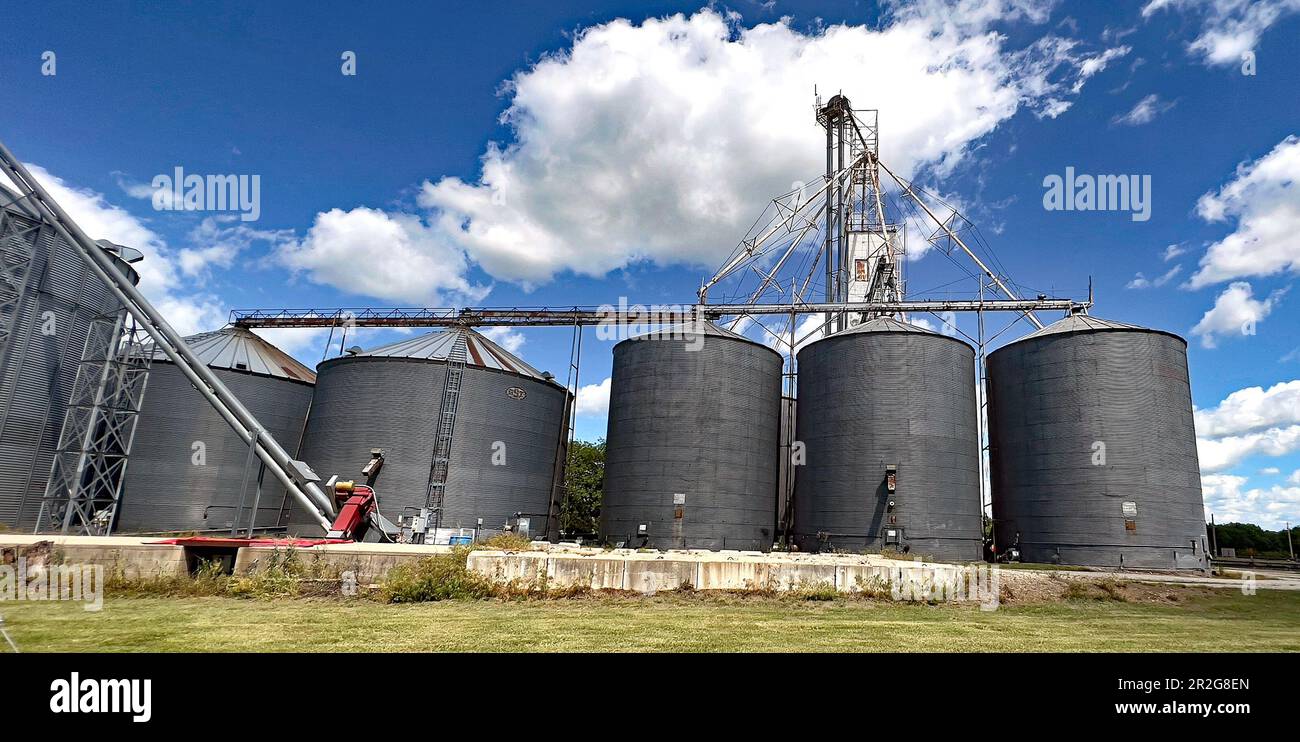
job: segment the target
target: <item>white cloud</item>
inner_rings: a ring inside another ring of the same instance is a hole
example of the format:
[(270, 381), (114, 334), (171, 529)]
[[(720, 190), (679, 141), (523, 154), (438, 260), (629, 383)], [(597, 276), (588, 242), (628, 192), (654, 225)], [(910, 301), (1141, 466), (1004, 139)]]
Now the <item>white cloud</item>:
[(1239, 165), (1234, 179), (1215, 192), (1204, 194), (1197, 202), (1197, 213), (1208, 222), (1221, 222), (1231, 217), (1237, 220), (1236, 231), (1211, 246), (1201, 261), (1201, 269), (1190, 279), (1189, 286), (1195, 288), (1240, 277), (1272, 275), (1286, 271), (1300, 272), (1300, 185), (1300, 138), (1292, 134), (1284, 139), (1269, 153), (1256, 161)]
[(509, 327), (492, 327), (483, 329), (479, 332), (485, 336), (500, 345), (507, 351), (511, 353), (518, 353), (526, 341), (525, 336), (520, 332)]
[[(1234, 391), (1215, 407), (1194, 410), (1200, 466), (1204, 473), (1221, 473), (1238, 465), (1248, 458), (1256, 456), (1279, 457), (1300, 451), (1300, 380), (1278, 382), (1269, 388), (1252, 387)], [(1277, 467), (1268, 467), (1260, 472), (1278, 473)]]
[(147, 200), (154, 204), (170, 209), (183, 207), (175, 199), (175, 190), (168, 188), (155, 188), (152, 184), (128, 179), (123, 173), (114, 173), (118, 185), (126, 195), (136, 199)]
[(1269, 476), (1275, 476), (1280, 474), (1280, 469), (1277, 467), (1266, 467), (1259, 470), (1259, 474)]
[[(38, 165), (26, 163), (28, 170), (53, 198), (83, 230), (91, 239), (107, 239), (115, 243), (145, 251), (158, 251), (166, 248), (163, 239), (150, 229), (139, 219), (127, 211), (108, 202), (104, 195), (89, 189), (79, 188), (70, 184)], [(5, 184), (13, 188), (6, 176)]]
[(415, 215), (358, 207), (346, 212), (337, 208), (318, 214), (313, 225), (303, 239), (280, 245), (275, 256), (278, 262), (296, 272), (305, 273), (312, 282), (335, 287), (343, 291), (387, 300), (437, 306), (450, 298), (475, 303), (487, 294), (489, 288), (470, 284), (465, 277), (467, 265), (463, 254)]
[(1174, 278), (1182, 271), (1182, 265), (1176, 265), (1153, 281), (1154, 285), (1157, 287), (1163, 286)]
[(600, 417), (608, 414), (608, 410), (612, 379), (608, 378), (596, 384), (580, 386), (576, 396), (576, 412), (579, 416)]
[(1196, 445), (1202, 472), (1217, 472), (1234, 467), (1252, 456), (1284, 456), (1300, 450), (1300, 425), (1292, 425), (1287, 428), (1271, 428), (1260, 433), (1249, 433), (1241, 435), (1228, 435), (1222, 438), (1197, 438)]
[(214, 329), (226, 323), (227, 315), (216, 296), (194, 290), (184, 284), (176, 256), (163, 239), (140, 219), (124, 209), (108, 202), (103, 194), (69, 184), (38, 165), (27, 164), (27, 169), (81, 229), (92, 239), (106, 239), (117, 244), (138, 249), (145, 254), (144, 259), (132, 265), (140, 275), (139, 288), (173, 328), (183, 335)]
[(214, 330), (227, 324), (228, 318), (227, 310), (218, 298), (212, 295), (203, 293), (180, 295), (165, 293), (147, 298), (179, 335), (186, 336)]
[(1185, 254), (1186, 250), (1185, 248), (1178, 244), (1171, 244), (1166, 247), (1162, 253), (1162, 259), (1167, 262)]
[(1300, 11), (1300, 0), (1150, 0), (1142, 9), (1143, 18), (1148, 17), (1161, 10), (1168, 8), (1184, 11), (1193, 10), (1203, 14), (1201, 32), (1188, 46), (1188, 51), (1209, 65), (1228, 65), (1241, 63), (1242, 54), (1255, 49), (1263, 33), (1276, 22), (1287, 15)]
[(1201, 477), (1202, 490), (1205, 503), (1207, 522), (1211, 513), (1216, 513), (1216, 520), (1223, 520), (1219, 513), (1222, 509), (1225, 502), (1239, 498), (1242, 486), (1248, 481), (1248, 477), (1228, 474), (1206, 474)]
[(1129, 289), (1141, 289), (1153, 287), (1161, 287), (1178, 275), (1181, 271), (1181, 265), (1176, 265), (1163, 274), (1153, 279), (1147, 279), (1142, 272), (1138, 272), (1135, 276), (1125, 287)]
[(957, 337), (959, 333), (958, 328), (957, 316), (955, 312), (940, 312), (941, 325), (938, 331), (941, 334), (951, 337)]
[[(257, 328), (252, 331), (281, 350), (297, 359), (310, 367), (321, 361), (326, 349), (324, 345), (331, 337), (330, 328)], [(336, 342), (340, 336), (337, 331), (332, 335)]]
[(1254, 298), (1252, 286), (1246, 282), (1235, 282), (1219, 295), (1214, 305), (1190, 331), (1200, 337), (1203, 347), (1216, 348), (1218, 336), (1254, 335), (1257, 323), (1269, 315), (1286, 290), (1276, 291), (1263, 301)]
[(1300, 469), (1296, 469), (1287, 479), (1288, 483), (1293, 484), (1300, 485)]
[(1131, 126), (1143, 125), (1152, 121), (1158, 116), (1174, 107), (1177, 102), (1164, 101), (1156, 94), (1150, 94), (1138, 101), (1132, 109), (1124, 114), (1118, 115), (1112, 119), (1112, 124)]
[(1274, 457), (1287, 455), (1300, 449), (1300, 424), (1282, 428), (1272, 428), (1261, 432), (1230, 436), (1214, 439), (1204, 438), (1198, 440), (1198, 452), (1201, 470), (1205, 472), (1219, 472), (1234, 467), (1248, 457), (1261, 455)]
[[(824, 337), (822, 330), (827, 318), (825, 314), (808, 314), (801, 316), (796, 328), (793, 340), (795, 344), (794, 353), (796, 354), (809, 344)], [(779, 339), (770, 333), (765, 333), (762, 340), (767, 346), (776, 350), (784, 355), (788, 355), (792, 339), (788, 329), (780, 334)]]
[(1108, 42), (1119, 41), (1137, 31), (1137, 26), (1127, 27), (1108, 27), (1104, 28), (1101, 37), (1103, 41)]
[(1195, 424), (1198, 435), (1210, 438), (1248, 433), (1292, 425), (1300, 425), (1300, 380), (1278, 382), (1267, 389), (1257, 386), (1234, 391), (1215, 407), (1195, 410)]
[(1300, 517), (1300, 487), (1273, 485), (1267, 489), (1257, 488), (1244, 489), (1248, 478), (1235, 475), (1207, 475), (1202, 477), (1202, 482), (1207, 520), (1212, 512), (1217, 523), (1236, 522), (1250, 522), (1270, 530), (1282, 529), (1287, 522), (1295, 523)]
[(937, 325), (926, 317), (917, 315), (915, 316), (909, 317), (909, 323), (926, 330), (933, 332), (938, 332)]
[(241, 254), (245, 253), (256, 241), (277, 245), (293, 238), (292, 230), (258, 230), (240, 222), (238, 217), (233, 215), (207, 216), (191, 232), (187, 240), (194, 246), (182, 248), (177, 253), (177, 263), (185, 277), (205, 277), (211, 268), (230, 268)]
[(1079, 93), (1088, 79), (1105, 69), (1111, 61), (1127, 55), (1131, 49), (1127, 45), (1108, 49), (1097, 55), (1083, 59), (1079, 66), (1078, 77), (1071, 88), (1072, 92)]
[(597, 276), (640, 261), (713, 267), (728, 253), (771, 197), (788, 190), (792, 179), (815, 177), (824, 166), (809, 105), (815, 84), (826, 98), (841, 87), (856, 105), (882, 110), (882, 155), (903, 176), (928, 168), (940, 173), (960, 162), (978, 140), (1024, 107), (1046, 116), (1063, 113), (1078, 84), (1122, 52), (1083, 52), (1078, 41), (1049, 34), (1026, 48), (1008, 49), (1005, 35), (989, 30), (994, 22), (1046, 20), (1052, 3), (1023, 0), (932, 1), (889, 5), (882, 27), (836, 25), (804, 33), (784, 21), (747, 28), (711, 9), (635, 24), (619, 19), (579, 31), (570, 49), (548, 56), (509, 80), (510, 106), (501, 118), (515, 133), (512, 144), (488, 146), (477, 183), (448, 178), (424, 184), (418, 203), (432, 212), (431, 223), (494, 277), (531, 285), (566, 270)]

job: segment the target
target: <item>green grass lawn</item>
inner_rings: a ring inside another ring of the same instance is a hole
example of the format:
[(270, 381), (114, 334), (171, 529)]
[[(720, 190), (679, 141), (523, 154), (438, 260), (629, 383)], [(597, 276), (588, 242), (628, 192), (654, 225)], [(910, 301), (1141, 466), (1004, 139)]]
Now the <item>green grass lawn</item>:
[(491, 600), (392, 605), (361, 599), (110, 598), (99, 613), (85, 612), (80, 605), (67, 603), (0, 603), (7, 627), (23, 651), (254, 651), (748, 651), (1300, 651), (1300, 592), (1262, 591), (1249, 598), (1231, 590), (1166, 603), (1087, 600), (1007, 606), (986, 614), (974, 606), (908, 605), (853, 599), (813, 602), (758, 597), (667, 595), (650, 598), (601, 597), (505, 602)]

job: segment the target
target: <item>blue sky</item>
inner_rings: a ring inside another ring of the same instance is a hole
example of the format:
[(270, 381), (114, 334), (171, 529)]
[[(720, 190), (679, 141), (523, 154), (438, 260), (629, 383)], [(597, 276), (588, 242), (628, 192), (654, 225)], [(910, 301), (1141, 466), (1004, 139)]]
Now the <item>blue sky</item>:
[[(1146, 4), (986, 0), (895, 5), (742, 1), (730, 4), (513, 2), (447, 5), (327, 3), (30, 4), (10, 8), (0, 36), (0, 138), (21, 158), (55, 179), (82, 225), (147, 252), (145, 288), (184, 330), (211, 329), (232, 308), (458, 305), (567, 305), (612, 302), (687, 303), (771, 197), (818, 174), (820, 132), (812, 118), (812, 83), (881, 109), (882, 157), (963, 207), (1019, 287), (1081, 298), (1092, 278), (1100, 316), (1174, 331), (1188, 338), (1208, 500), (1220, 520), (1300, 521), (1300, 338), (1292, 284), (1300, 264), (1297, 148), (1290, 145), (1300, 119), (1300, 3), (1266, 0), (1277, 20), (1260, 22), (1233, 0), (1159, 0)], [(147, 193), (150, 180), (179, 166), (192, 173), (258, 174), (261, 182), (261, 217), (244, 223), (208, 212), (156, 211)], [(1151, 219), (1134, 222), (1126, 212), (1047, 211), (1042, 180), (1068, 167), (1080, 173), (1150, 175)], [(534, 365), (562, 374), (568, 362), (568, 331), (538, 328), (502, 337)], [(908, 264), (909, 289), (919, 292), (962, 278), (951, 263), (933, 252)], [(588, 335), (582, 381), (595, 386), (609, 376), (609, 345)], [(272, 338), (312, 364), (324, 353), (318, 334)], [(582, 438), (604, 435), (598, 402), (579, 419)], [(340, 54), (355, 51), (357, 75), (342, 75)], [(56, 75), (41, 74), (45, 51), (56, 53)], [(1242, 50), (1253, 52), (1255, 75), (1243, 74)], [(357, 341), (372, 346), (393, 335), (374, 331)], [(949, 295), (973, 294), (974, 282), (958, 282)], [(1234, 331), (1251, 319), (1254, 335)]]

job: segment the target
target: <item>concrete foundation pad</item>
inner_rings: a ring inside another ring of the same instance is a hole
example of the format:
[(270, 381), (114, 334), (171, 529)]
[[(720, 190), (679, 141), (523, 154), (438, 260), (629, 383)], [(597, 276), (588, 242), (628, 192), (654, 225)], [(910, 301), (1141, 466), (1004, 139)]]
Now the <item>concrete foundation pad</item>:
[(42, 542), (50, 542), (52, 546), (52, 562), (68, 565), (83, 565), (102, 566), (107, 574), (118, 574), (129, 579), (151, 578), (184, 575), (187, 571), (184, 549), (180, 546), (156, 544), (157, 538), (147, 538), (41, 535), (22, 535), (5, 533), (0, 535), (0, 548), (14, 549), (16, 556)]
[[(876, 555), (849, 555), (685, 550), (657, 551), (577, 549), (551, 546), (545, 551), (529, 552), (474, 551), (468, 557), (468, 568), (503, 585), (514, 581), (537, 585), (537, 577), (545, 573), (550, 589), (588, 588), (624, 590), (647, 594), (686, 588), (695, 590), (786, 591), (829, 587), (844, 593), (870, 592), (879, 596), (894, 596), (906, 600), (973, 600), (973, 596), (949, 589), (936, 593), (931, 587), (968, 584), (968, 567), (961, 565), (893, 560)], [(903, 589), (890, 591), (896, 585)]]
[[(379, 582), (394, 567), (426, 557), (451, 552), (451, 547), (443, 545), (419, 545), (361, 543), (325, 544), (295, 549), (300, 560), (323, 577), (333, 577), (351, 571), (356, 581), (364, 585)], [(237, 574), (246, 574), (262, 564), (266, 564), (277, 552), (282, 555), (287, 549), (280, 547), (259, 545), (239, 548), (233, 571)]]

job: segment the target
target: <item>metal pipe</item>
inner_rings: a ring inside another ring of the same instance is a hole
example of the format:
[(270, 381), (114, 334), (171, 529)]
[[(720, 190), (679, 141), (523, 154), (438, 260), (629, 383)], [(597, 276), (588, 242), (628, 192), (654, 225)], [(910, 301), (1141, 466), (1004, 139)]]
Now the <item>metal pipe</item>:
[(257, 446), (259, 456), (277, 477), (315, 516), (327, 531), (331, 523), (322, 513), (333, 513), (332, 503), (313, 482), (298, 480), (294, 461), (268, 433), (258, 442), (257, 433), (265, 433), (263, 426), (188, 347), (180, 336), (142, 294), (52, 198), (4, 144), (0, 142), (0, 162), (19, 188), (36, 194), (32, 201), (35, 208), (69, 244), (74, 246), (96, 275), (139, 322), (154, 341), (246, 443)]
[[(255, 454), (256, 448), (255, 444), (258, 436), (255, 430), (253, 445), (249, 445), (249, 451), (245, 461), (245, 465), (241, 482), (241, 489), (239, 503), (235, 516), (232, 521), (230, 535), (232, 538), (236, 536), (238, 532), (247, 495), (249, 481), (249, 477), (252, 471), (252, 464), (255, 458)], [(256, 516), (254, 510), (254, 520)]]
[[(831, 186), (834, 173), (834, 130), (829, 119), (826, 123), (826, 174), (825, 213), (826, 220), (824, 244), (825, 301), (836, 301), (833, 285), (834, 268), (833, 263), (833, 243), (835, 200)], [(824, 335), (832, 334), (828, 326), (824, 331)]]
[[(837, 179), (835, 187), (836, 197), (836, 219), (835, 238), (837, 258), (835, 295), (832, 300), (839, 302), (847, 300), (847, 277), (846, 272), (847, 252), (846, 235), (845, 196), (851, 186), (852, 180), (851, 169), (848, 188), (842, 179)], [(845, 118), (848, 105), (845, 101), (844, 110), (840, 112), (837, 122), (837, 167), (845, 170)], [(841, 313), (836, 315), (835, 326), (837, 332), (847, 327), (847, 315)]]
[(263, 490), (264, 475), (266, 470), (266, 466), (260, 466), (258, 472), (257, 482), (248, 532), (248, 538), (253, 538), (256, 525), (256, 520), (260, 506), (260, 502)]
[[(1008, 288), (960, 238), (944, 221), (938, 219), (921, 198), (913, 192), (911, 185), (896, 175), (877, 158), (876, 163), (898, 183), (904, 190), (949, 237), (960, 246), (963, 250), (978, 266), (1005, 294), (1013, 299), (1018, 299), (1015, 293)], [(1030, 310), (1025, 315), (1037, 329), (1043, 329), (1044, 326)]]

